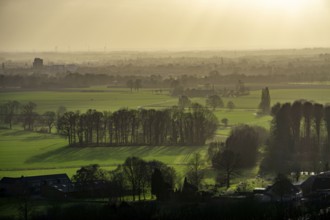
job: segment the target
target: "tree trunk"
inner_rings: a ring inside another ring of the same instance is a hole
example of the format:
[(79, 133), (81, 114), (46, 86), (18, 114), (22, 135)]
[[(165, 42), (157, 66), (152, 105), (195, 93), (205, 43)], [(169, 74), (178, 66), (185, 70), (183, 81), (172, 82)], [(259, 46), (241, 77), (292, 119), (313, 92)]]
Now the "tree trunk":
[(230, 186), (230, 174), (231, 173), (227, 172), (226, 182), (227, 188), (227, 190)]

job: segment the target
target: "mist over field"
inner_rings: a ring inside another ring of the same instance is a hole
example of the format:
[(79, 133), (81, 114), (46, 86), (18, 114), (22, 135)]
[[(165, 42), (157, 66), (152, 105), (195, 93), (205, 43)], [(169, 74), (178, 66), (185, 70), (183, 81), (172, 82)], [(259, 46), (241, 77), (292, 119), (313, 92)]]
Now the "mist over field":
[(329, 219), (330, 208), (330, 2), (326, 0), (122, 0), (28, 0), (0, 0), (0, 219), (265, 219)]

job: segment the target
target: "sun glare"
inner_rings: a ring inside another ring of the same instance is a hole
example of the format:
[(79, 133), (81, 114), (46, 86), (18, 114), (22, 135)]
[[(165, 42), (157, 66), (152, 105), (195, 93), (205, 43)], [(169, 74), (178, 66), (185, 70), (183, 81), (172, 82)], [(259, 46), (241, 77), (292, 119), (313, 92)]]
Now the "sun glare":
[(270, 10), (278, 10), (293, 11), (291, 12), (303, 10), (311, 6), (311, 2), (312, 4), (313, 0), (259, 0), (256, 2), (262, 6), (263, 6)]
[(272, 12), (280, 11), (290, 13), (302, 12), (306, 10), (314, 7), (321, 0), (237, 0), (233, 1), (219, 0), (197, 0), (196, 4), (197, 2), (201, 6), (211, 8), (217, 10), (223, 8), (228, 8), (226, 9), (235, 8), (254, 9), (260, 9)]

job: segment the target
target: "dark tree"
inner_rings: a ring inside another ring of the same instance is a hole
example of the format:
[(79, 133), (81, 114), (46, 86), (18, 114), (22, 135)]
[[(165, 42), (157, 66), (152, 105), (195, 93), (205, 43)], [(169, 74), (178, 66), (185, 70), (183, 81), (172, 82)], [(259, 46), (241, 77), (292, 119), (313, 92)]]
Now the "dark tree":
[(212, 166), (220, 173), (225, 173), (226, 179), (226, 185), (228, 189), (230, 186), (230, 181), (235, 171), (238, 167), (239, 163), (239, 155), (231, 150), (225, 149), (225, 150), (218, 153), (213, 157), (212, 162)]
[(223, 108), (224, 106), (223, 100), (219, 97), (221, 96), (215, 95), (210, 95), (212, 96), (208, 96), (208, 98), (206, 100), (206, 105), (212, 107), (213, 111), (214, 110), (217, 108)]
[(169, 166), (168, 166), (162, 162), (155, 160), (148, 162), (148, 165), (151, 169), (153, 173), (157, 168), (161, 173), (163, 179), (169, 189), (173, 189), (175, 185), (176, 179), (176, 173), (174, 168)]
[(56, 117), (57, 119), (63, 116), (66, 111), (67, 113), (67, 108), (64, 106), (59, 106), (56, 112)]
[(137, 194), (140, 201), (140, 197), (141, 196), (142, 188), (142, 182), (145, 177), (144, 176), (144, 175), (146, 171), (146, 162), (143, 160), (139, 158), (135, 157), (130, 157), (125, 160), (125, 161), (123, 165), (124, 174), (127, 179), (131, 189), (133, 198), (133, 201), (135, 201), (135, 197)]
[[(56, 111), (56, 121), (57, 121), (63, 116), (66, 111), (67, 113), (67, 110), (65, 106), (59, 106), (57, 110)], [(57, 122), (56, 125), (57, 133), (59, 133), (59, 130)]]
[(231, 112), (235, 107), (235, 105), (232, 101), (228, 101), (227, 106), (227, 107)]
[(316, 161), (325, 159), (324, 155), (328, 155), (324, 151), (322, 156), (320, 153), (322, 140), (322, 127), (323, 119), (326, 123), (326, 108), (324, 108), (322, 104), (307, 102), (303, 100), (301, 101), (296, 101), (291, 105), (289, 102), (282, 105), (279, 104), (274, 107), (272, 124), (271, 125), (271, 134), (269, 143), (268, 154), (265, 159), (266, 162), (273, 171), (280, 172), (286, 172), (294, 170), (302, 166), (308, 166), (312, 169), (316, 169), (315, 164)]
[(251, 127), (247, 125), (240, 125), (242, 126), (235, 127), (231, 132), (230, 136), (227, 138), (226, 143), (226, 148), (240, 155), (240, 166), (243, 167), (251, 167), (255, 165), (257, 159), (258, 153), (258, 147), (260, 143), (258, 134), (253, 127)]
[(218, 125), (218, 120), (216, 116), (211, 111), (199, 104), (195, 103), (196, 104), (192, 104), (192, 111), (193, 125), (192, 127), (194, 131), (193, 139), (194, 138), (193, 144), (196, 145), (204, 145), (207, 139), (213, 137), (217, 129)]
[(91, 119), (93, 123), (93, 130), (95, 130), (96, 140), (96, 145), (99, 146), (101, 139), (102, 141), (103, 129), (103, 124), (104, 126), (103, 119), (104, 121), (103, 113), (95, 110), (92, 113), (92, 119)]
[(324, 109), (322, 104), (315, 103), (314, 106), (314, 112), (313, 110), (314, 116), (314, 124), (317, 137), (317, 145), (321, 144), (320, 143), (320, 139), (321, 125), (321, 123), (323, 118), (324, 110)]
[(134, 83), (134, 87), (136, 91), (140, 91), (138, 90), (142, 87), (142, 83), (141, 79), (136, 79)]
[(96, 181), (101, 181), (106, 179), (106, 172), (100, 168), (101, 167), (97, 164), (91, 164), (93, 165), (89, 165), (81, 167), (79, 170), (77, 170), (75, 175), (73, 175), (72, 180), (78, 184), (82, 189), (82, 190), (86, 190), (90, 187), (88, 186), (93, 186), (91, 187), (92, 189)]
[(302, 116), (302, 103), (299, 101), (295, 101), (292, 106), (291, 108), (290, 115), (292, 125), (292, 132), (294, 144), (294, 149), (297, 153), (298, 152), (302, 149), (299, 149), (300, 143), (299, 145), (300, 139), (300, 131)]
[(236, 94), (239, 96), (244, 95), (248, 95), (249, 93), (249, 91), (247, 87), (245, 87), (245, 85), (243, 81), (242, 80), (238, 80), (236, 87)]
[(183, 109), (191, 106), (191, 101), (187, 96), (183, 95), (182, 94), (179, 98), (178, 102), (178, 106)]
[(150, 145), (154, 146), (159, 145), (201, 145), (205, 144), (206, 140), (213, 137), (218, 125), (217, 117), (208, 109), (198, 104), (194, 104), (187, 110), (179, 109), (178, 107), (169, 109), (158, 110), (152, 109), (147, 110), (143, 109), (137, 110), (121, 109), (112, 113), (106, 112), (100, 112), (90, 109), (85, 113), (81, 114), (78, 112), (67, 112), (57, 120), (57, 128), (59, 133), (68, 137), (69, 145), (76, 145), (77, 143), (81, 146), (119, 145), (123, 146), (132, 145)]
[(58, 132), (62, 135), (66, 136), (68, 139), (69, 145), (73, 145), (76, 144), (76, 140), (77, 132), (76, 127), (78, 123), (79, 114), (78, 112), (76, 113), (69, 111), (71, 112), (65, 112), (63, 116), (59, 118), (57, 122)]
[(1, 105), (0, 108), (0, 112), (1, 122), (2, 120), (5, 124), (9, 124), (9, 126), (10, 130), (14, 121), (19, 113), (21, 105), (20, 104), (18, 101), (10, 101), (6, 103)]
[(325, 107), (324, 114), (324, 118), (326, 125), (327, 135), (328, 149), (326, 150), (330, 151), (330, 105), (328, 105)]
[(48, 133), (51, 133), (51, 130), (55, 124), (56, 120), (56, 116), (55, 112), (49, 111), (45, 112), (42, 116), (42, 120), (44, 124), (48, 127)]
[(227, 118), (223, 118), (222, 120), (221, 118), (221, 123), (223, 123), (226, 128), (228, 125), (228, 119)]
[(225, 146), (223, 142), (212, 142), (209, 144), (208, 151), (208, 158), (211, 162), (213, 160), (214, 156), (223, 150)]
[(151, 193), (154, 195), (156, 195), (157, 200), (162, 200), (165, 196), (166, 198), (167, 189), (167, 185), (165, 181), (164, 180), (162, 173), (159, 169), (156, 168), (153, 173), (151, 177)]
[(199, 189), (201, 187), (203, 179), (204, 179), (205, 175), (205, 174), (204, 168), (205, 162), (202, 157), (199, 153), (194, 153), (196, 154), (193, 154), (187, 165), (186, 175), (188, 179), (188, 181)]
[(124, 174), (122, 165), (118, 165), (118, 167), (114, 170), (109, 172), (110, 179), (109, 194), (110, 197), (119, 198), (120, 202), (122, 199), (127, 193), (129, 187), (126, 179)]
[(127, 81), (126, 83), (127, 87), (131, 90), (132, 93), (134, 86), (134, 81), (131, 79)]
[(280, 103), (276, 103), (273, 107), (272, 105), (271, 111), (271, 115), (273, 116), (276, 116), (279, 111), (281, 108), (281, 104)]
[(311, 124), (313, 116), (313, 104), (310, 102), (306, 102), (303, 104), (303, 108), (304, 124), (304, 129), (305, 135), (304, 133), (305, 142), (307, 145), (307, 146), (311, 144)]
[(262, 89), (261, 101), (259, 105), (259, 108), (263, 114), (269, 114), (270, 112), (270, 105), (271, 101), (270, 100), (270, 96), (268, 87), (266, 87)]
[(28, 103), (22, 106), (22, 119), (24, 130), (28, 129), (29, 130), (33, 130), (35, 121), (36, 121), (38, 114), (34, 111), (37, 105), (35, 103), (31, 102)]
[(282, 105), (283, 106), (279, 105), (279, 109), (276, 114), (273, 118), (271, 125), (271, 137), (270, 139), (267, 158), (269, 161), (267, 162), (270, 168), (271, 169), (278, 172), (289, 171), (287, 170), (291, 168), (288, 164), (292, 161), (292, 157), (294, 152), (293, 144), (293, 140), (290, 116), (291, 118), (291, 107), (290, 103), (286, 103)]

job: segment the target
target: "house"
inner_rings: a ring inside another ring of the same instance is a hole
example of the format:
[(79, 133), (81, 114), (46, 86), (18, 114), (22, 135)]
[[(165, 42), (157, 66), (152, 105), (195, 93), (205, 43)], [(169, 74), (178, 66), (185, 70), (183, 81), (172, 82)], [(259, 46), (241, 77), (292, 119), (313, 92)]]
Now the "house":
[(71, 180), (69, 178), (66, 174), (53, 174), (51, 175), (31, 176), (23, 177), (25, 176), (15, 178), (9, 177), (5, 177), (1, 179), (0, 184), (0, 188), (3, 195), (9, 195), (7, 196), (15, 195), (19, 195), (23, 193), (30, 193), (36, 195), (41, 195), (41, 190), (43, 186), (47, 186), (59, 189), (64, 192), (69, 191), (72, 186)]
[(280, 181), (276, 182), (267, 188), (265, 194), (269, 196), (270, 196), (271, 200), (274, 201), (291, 201), (296, 200), (301, 198), (301, 191), (289, 181)]
[(254, 190), (254, 197), (258, 200), (264, 202), (269, 202), (273, 201), (280, 202), (285, 202), (297, 200), (301, 198), (301, 191), (288, 180), (287, 179), (283, 179), (279, 181), (276, 181), (273, 185), (269, 186), (266, 188), (258, 188)]
[(307, 196), (313, 194), (325, 194), (330, 195), (330, 171), (326, 171), (328, 172), (324, 172), (317, 175), (311, 176), (303, 182), (300, 186), (302, 190), (304, 196)]

